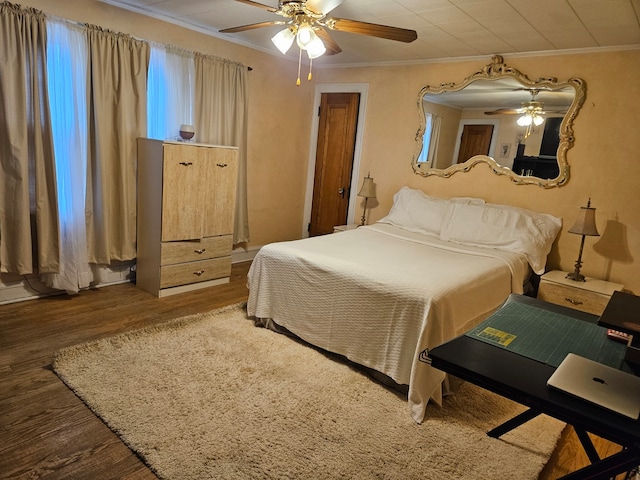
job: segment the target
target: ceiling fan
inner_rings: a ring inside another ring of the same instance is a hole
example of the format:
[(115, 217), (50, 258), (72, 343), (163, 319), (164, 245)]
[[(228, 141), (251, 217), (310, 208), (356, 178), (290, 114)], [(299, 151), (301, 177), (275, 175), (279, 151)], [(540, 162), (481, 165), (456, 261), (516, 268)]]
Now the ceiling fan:
[[(287, 52), (295, 39), (300, 50), (300, 59), (302, 50), (306, 51), (310, 61), (326, 53), (332, 55), (340, 53), (342, 50), (329, 34), (327, 30), (331, 30), (359, 34), (408, 43), (414, 41), (417, 37), (417, 33), (412, 30), (334, 17), (326, 17), (330, 12), (341, 4), (344, 0), (300, 0), (296, 1), (280, 0), (277, 8), (266, 5), (250, 0), (235, 0), (242, 3), (260, 8), (284, 17), (284, 20), (275, 20), (222, 29), (219, 33), (236, 33), (263, 27), (278, 25), (287, 25), (273, 37), (272, 41), (283, 54)], [(297, 84), (300, 85), (299, 74)], [(312, 79), (310, 70), (309, 79)]]
[(565, 113), (567, 112), (553, 111), (547, 111), (543, 110), (544, 102), (537, 101), (536, 98), (541, 89), (522, 89), (529, 91), (532, 97), (530, 101), (521, 102), (522, 108), (517, 109), (507, 108), (499, 108), (495, 110), (485, 112), (486, 115), (505, 114), (513, 114), (522, 115), (516, 120), (517, 126), (526, 127), (524, 137), (525, 139), (529, 137), (532, 131), (533, 126), (540, 126), (544, 121), (543, 115), (549, 113)]
[(537, 101), (536, 98), (540, 91), (540, 89), (536, 89), (526, 88), (517, 90), (525, 90), (529, 92), (532, 97), (530, 101), (521, 102), (522, 107), (517, 109), (509, 108), (500, 108), (490, 111), (483, 112), (487, 115), (506, 114), (511, 114), (528, 115), (532, 117), (542, 115), (549, 113), (567, 113), (563, 111), (545, 111), (543, 102)]

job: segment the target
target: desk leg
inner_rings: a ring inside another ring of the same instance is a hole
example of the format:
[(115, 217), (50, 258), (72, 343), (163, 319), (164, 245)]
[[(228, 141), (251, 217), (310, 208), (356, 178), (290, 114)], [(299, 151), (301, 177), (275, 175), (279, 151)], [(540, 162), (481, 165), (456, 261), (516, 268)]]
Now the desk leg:
[(591, 463), (595, 463), (600, 461), (600, 457), (591, 440), (587, 433), (584, 429), (579, 429), (574, 426), (574, 431), (575, 431)]
[(487, 433), (487, 435), (493, 438), (498, 438), (511, 430), (516, 428), (534, 418), (543, 412), (536, 410), (530, 408), (513, 418), (494, 428)]
[(607, 478), (612, 478), (621, 473), (630, 471), (640, 464), (640, 449), (634, 447), (625, 449), (620, 452), (610, 456), (591, 465), (584, 467), (561, 478), (560, 480), (597, 480)]

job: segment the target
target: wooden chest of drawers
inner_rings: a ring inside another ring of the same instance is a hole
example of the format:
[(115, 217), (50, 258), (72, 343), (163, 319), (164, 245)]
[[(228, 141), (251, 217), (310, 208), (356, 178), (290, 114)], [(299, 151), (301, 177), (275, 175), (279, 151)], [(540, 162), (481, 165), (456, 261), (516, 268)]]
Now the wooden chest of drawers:
[(142, 138), (138, 140), (138, 183), (137, 262), (136, 285), (159, 297), (180, 293), (228, 282), (231, 270), (231, 262), (237, 177), (237, 148), (202, 144), (165, 141)]

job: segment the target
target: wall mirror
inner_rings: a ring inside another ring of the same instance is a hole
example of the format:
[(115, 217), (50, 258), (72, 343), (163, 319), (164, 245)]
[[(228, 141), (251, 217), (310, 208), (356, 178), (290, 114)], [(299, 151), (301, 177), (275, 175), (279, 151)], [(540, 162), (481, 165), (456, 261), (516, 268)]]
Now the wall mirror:
[(585, 99), (586, 85), (582, 79), (572, 78), (560, 83), (556, 78), (543, 78), (533, 81), (519, 71), (504, 64), (502, 56), (493, 56), (491, 63), (458, 83), (444, 83), (437, 86), (424, 86), (418, 94), (418, 109), (420, 125), (416, 134), (416, 152), (412, 160), (412, 166), (415, 173), (425, 176), (435, 175), (445, 177), (461, 171), (467, 171), (476, 164), (482, 162), (488, 164), (496, 174), (506, 175), (517, 184), (535, 184), (546, 188), (564, 185), (569, 177), (569, 168), (566, 158), (567, 151), (574, 144), (573, 123)]

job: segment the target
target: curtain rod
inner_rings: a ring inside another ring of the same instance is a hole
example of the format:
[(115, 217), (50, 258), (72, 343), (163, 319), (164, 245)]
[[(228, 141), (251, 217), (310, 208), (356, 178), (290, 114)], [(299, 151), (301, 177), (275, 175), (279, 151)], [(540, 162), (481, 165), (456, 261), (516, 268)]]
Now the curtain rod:
[[(68, 19), (49, 13), (43, 12), (47, 18), (54, 20), (71, 24), (75, 26), (80, 27), (86, 28), (91, 26), (95, 26), (99, 28), (104, 28), (97, 25), (94, 25), (83, 22)], [(201, 54), (201, 55), (213, 57), (212, 55), (205, 54), (200, 52), (196, 52), (191, 50), (183, 49), (174, 45), (153, 41), (137, 37), (129, 34), (125, 34), (121, 32), (113, 32), (116, 33), (120, 33), (124, 35), (127, 35), (139, 41), (148, 42), (146, 43), (161, 45), (167, 48), (167, 46), (186, 51), (193, 54)], [(246, 67), (249, 72), (253, 71), (253, 67), (243, 65), (242, 63), (233, 61), (225, 58), (215, 56), (224, 61), (232, 62)]]

